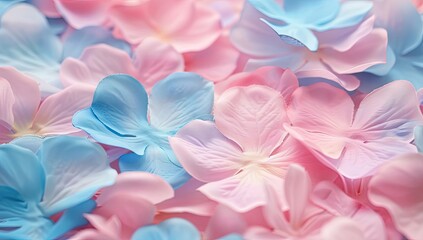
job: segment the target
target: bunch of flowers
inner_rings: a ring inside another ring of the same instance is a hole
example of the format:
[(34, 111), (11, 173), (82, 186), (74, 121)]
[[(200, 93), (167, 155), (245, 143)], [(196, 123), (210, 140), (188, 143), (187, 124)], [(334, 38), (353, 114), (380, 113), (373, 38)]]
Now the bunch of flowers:
[(338, 240), (423, 239), (423, 153), (423, 81), (423, 1), (399, 0), (44, 0), (0, 0), (0, 239), (147, 240), (192, 240), (287, 239)]

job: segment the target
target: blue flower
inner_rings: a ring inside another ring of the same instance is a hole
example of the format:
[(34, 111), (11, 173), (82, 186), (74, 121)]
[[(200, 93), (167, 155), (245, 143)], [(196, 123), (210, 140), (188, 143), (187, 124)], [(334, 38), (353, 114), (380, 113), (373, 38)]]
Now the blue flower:
[[(87, 223), (82, 214), (91, 211), (96, 205), (91, 199), (98, 189), (114, 184), (117, 172), (109, 167), (106, 154), (100, 146), (85, 139), (67, 136), (45, 139), (36, 155), (30, 150), (11, 144), (0, 145), (0, 239), (54, 239), (74, 228)], [(50, 220), (50, 217), (64, 211), (58, 222), (54, 223)]]
[(421, 16), (411, 1), (407, 0), (402, 1), (392, 0), (376, 2), (374, 7), (377, 27), (382, 27), (386, 29), (388, 33), (387, 63), (374, 66), (365, 71), (369, 73), (360, 73), (358, 76), (362, 81), (359, 89), (365, 92), (369, 92), (379, 87), (395, 80), (408, 80), (418, 89), (423, 87), (423, 22)]
[(349, 1), (341, 3), (340, 0), (284, 0), (283, 6), (275, 0), (248, 0), (253, 7), (269, 18), (269, 20), (261, 19), (279, 35), (281, 39), (290, 44), (308, 47), (309, 51), (316, 51), (319, 45), (318, 40), (313, 31), (321, 32), (330, 30), (350, 27), (356, 25), (361, 22), (371, 9), (373, 5), (371, 1)]
[(140, 228), (135, 232), (131, 238), (131, 240), (143, 240), (147, 239), (152, 240), (166, 240), (170, 239), (177, 240), (200, 240), (201, 238), (199, 231), (189, 222), (183, 219), (179, 218), (171, 218), (156, 225), (152, 225), (146, 226)]
[(168, 137), (175, 135), (178, 130), (193, 119), (211, 119), (214, 95), (213, 84), (194, 73), (174, 73), (156, 84), (152, 89), (149, 98), (144, 88), (137, 80), (130, 76), (121, 74), (111, 75), (102, 80), (96, 89), (91, 107), (75, 114), (73, 120), (74, 126), (87, 132), (99, 142), (128, 149), (135, 152), (124, 156), (120, 159), (120, 171), (144, 171), (159, 175), (176, 188), (190, 178), (176, 158), (168, 142)]
[[(78, 57), (81, 52), (88, 46), (96, 44), (103, 43), (128, 50), (128, 44), (120, 40), (115, 39), (109, 31), (98, 27), (93, 27), (76, 31), (71, 34), (63, 44), (50, 26), (46, 18), (34, 6), (24, 3), (17, 3), (20, 1), (6, 1), (2, 0), (0, 6), (0, 66), (12, 66), (25, 73), (33, 77), (40, 85), (41, 93), (45, 96), (58, 91), (63, 88), (59, 76), (60, 64), (65, 57), (71, 56)], [(5, 13), (1, 16), (2, 11)]]

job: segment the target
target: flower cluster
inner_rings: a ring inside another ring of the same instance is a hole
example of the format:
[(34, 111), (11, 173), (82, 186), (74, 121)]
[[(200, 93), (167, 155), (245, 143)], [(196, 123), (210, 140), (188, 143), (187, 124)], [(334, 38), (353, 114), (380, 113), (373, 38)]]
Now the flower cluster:
[(0, 239), (145, 240), (205, 240), (278, 239), (337, 240), (423, 239), (423, 16), (423, 1), (413, 0), (16, 0), (0, 0)]

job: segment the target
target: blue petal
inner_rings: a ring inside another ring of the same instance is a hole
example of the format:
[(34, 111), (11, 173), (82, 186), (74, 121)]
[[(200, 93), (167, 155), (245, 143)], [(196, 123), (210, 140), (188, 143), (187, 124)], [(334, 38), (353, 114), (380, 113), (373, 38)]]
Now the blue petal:
[(214, 98), (214, 92), (213, 83), (206, 80), (197, 74), (191, 73), (175, 73), (170, 75), (156, 84), (153, 88), (150, 95), (150, 103), (149, 108), (151, 125), (165, 132), (175, 131), (182, 127), (189, 122), (195, 119), (209, 118), (212, 110)]
[(314, 27), (312, 28), (318, 31), (324, 31), (333, 29), (337, 29), (349, 27), (354, 26), (360, 23), (370, 11), (374, 5), (371, 1), (347, 1), (342, 4), (339, 12), (335, 19), (325, 24)]
[(48, 218), (44, 218), (36, 202), (28, 202), (23, 199), (20, 193), (10, 187), (0, 186), (0, 239), (45, 239), (45, 233), (52, 227), (52, 223)]
[(248, 3), (254, 8), (266, 16), (275, 19), (283, 21), (286, 21), (283, 14), (283, 10), (280, 4), (273, 0), (248, 0)]
[(264, 19), (260, 19), (264, 22), (276, 32), (282, 40), (289, 44), (297, 46), (303, 46), (307, 47), (311, 51), (317, 51), (319, 45), (317, 37), (313, 33), (313, 32), (308, 29), (304, 27), (292, 25), (280, 25), (274, 24)]
[(19, 192), (25, 201), (39, 202), (43, 195), (45, 184), (45, 174), (42, 167), (34, 154), (29, 150), (10, 144), (3, 145), (0, 145), (0, 185), (10, 187)]
[(130, 45), (126, 42), (122, 40), (116, 39), (113, 35), (111, 31), (101, 27), (91, 26), (93, 27), (86, 27), (75, 31), (70, 34), (66, 39), (64, 44), (63, 57), (69, 57), (78, 58), (84, 50), (86, 48), (93, 45), (98, 44), (105, 44), (121, 49), (125, 51), (129, 54), (131, 54), (131, 49)]
[(58, 37), (53, 34), (50, 30), (46, 19), (37, 9), (30, 5), (26, 4), (16, 4), (5, 13), (1, 19), (0, 38), (0, 66), (13, 66), (21, 71), (34, 77), (36, 81), (40, 83), (40, 88), (44, 96), (57, 91), (62, 87), (59, 77), (59, 70), (62, 51), (62, 46)]
[(143, 86), (135, 79), (129, 75), (121, 74), (115, 74), (105, 78), (99, 83), (95, 92), (91, 108), (95, 116), (106, 126), (116, 132), (122, 135), (134, 136), (146, 125), (148, 125), (147, 118), (147, 111), (148, 99), (147, 94)]
[(36, 153), (41, 145), (45, 138), (41, 137), (37, 135), (27, 135), (13, 139), (10, 143), (27, 149), (33, 152), (34, 153)]
[(423, 29), (421, 17), (414, 6), (411, 1), (385, 0), (387, 1), (375, 1), (375, 8), (377, 18), (376, 25), (385, 28), (388, 33), (388, 42), (393, 51), (400, 55), (405, 55), (421, 44), (423, 36)]
[(134, 153), (123, 155), (119, 160), (119, 167), (122, 172), (129, 171), (142, 171), (151, 173), (160, 176), (170, 184), (175, 189), (181, 186), (191, 178), (182, 167), (174, 164), (171, 162), (166, 152), (162, 149), (156, 145), (151, 145), (147, 147), (144, 155), (140, 156)]
[(89, 213), (96, 208), (96, 204), (94, 200), (89, 200), (76, 206), (65, 211), (58, 221), (54, 225), (48, 234), (47, 239), (56, 239), (74, 228), (86, 225), (88, 222), (83, 215), (85, 213)]
[(388, 83), (399, 79), (406, 80), (410, 81), (414, 86), (417, 89), (423, 88), (423, 81), (421, 77), (423, 74), (423, 43), (408, 54), (404, 56), (396, 56), (395, 64), (394, 65), (389, 72), (389, 73), (383, 76), (378, 76), (371, 74), (367, 73), (363, 73), (356, 75), (361, 79), (361, 83), (359, 89), (364, 92), (369, 92)]
[(113, 184), (117, 174), (115, 170), (110, 168), (106, 153), (102, 147), (84, 138), (73, 137), (69, 136), (61, 136), (53, 138), (46, 139), (43, 143), (37, 154), (46, 172), (46, 186), (43, 200), (41, 204), (46, 214), (50, 216), (64, 210), (75, 206), (91, 198), (99, 189)]
[(72, 121), (74, 126), (81, 129), (85, 131), (100, 143), (103, 143), (108, 145), (120, 147), (131, 150), (139, 154), (144, 154), (144, 151), (149, 142), (145, 137), (122, 135), (114, 131), (103, 124), (94, 114), (90, 108), (79, 111), (73, 117)]
[(139, 229), (135, 232), (131, 238), (131, 240), (146, 240), (144, 239), (153, 240), (169, 240), (169, 238), (167, 236), (158, 226), (153, 225), (151, 226), (146, 226)]
[(146, 239), (157, 240), (166, 240), (170, 239), (175, 240), (200, 240), (201, 238), (199, 231), (189, 222), (184, 219), (178, 218), (171, 218), (157, 225), (143, 227), (137, 230), (132, 236), (131, 240), (142, 240)]
[(314, 25), (325, 23), (330, 21), (336, 17), (340, 8), (340, 0), (284, 0), (283, 6), (286, 16), (291, 19), (290, 23), (300, 23)]

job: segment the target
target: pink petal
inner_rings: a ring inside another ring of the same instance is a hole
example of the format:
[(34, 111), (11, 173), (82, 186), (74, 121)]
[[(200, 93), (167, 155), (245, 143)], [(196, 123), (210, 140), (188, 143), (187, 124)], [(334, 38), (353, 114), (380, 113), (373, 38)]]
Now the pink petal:
[(268, 87), (256, 85), (252, 86), (232, 88), (223, 93), (215, 105), (215, 119), (217, 128), (227, 137), (240, 145), (244, 152), (250, 152), (257, 153), (263, 156), (269, 156), (282, 142), (287, 133), (283, 129), (283, 124), (287, 121), (284, 101), (279, 92)]
[(218, 83), (215, 88), (218, 93), (221, 93), (228, 89), (232, 87), (240, 86), (259, 85), (263, 85), (268, 86), (280, 92), (284, 98), (287, 103), (290, 100), (291, 96), (295, 89), (299, 87), (298, 79), (292, 71), (288, 69), (284, 69), (277, 67), (267, 66), (269, 67), (262, 67), (252, 72), (244, 72), (237, 74), (233, 75), (226, 80)]
[(303, 220), (303, 214), (305, 209), (308, 204), (309, 200), (309, 196), (311, 192), (311, 181), (304, 168), (303, 168), (298, 165), (292, 164), (289, 168), (287, 174), (285, 178), (284, 191), (285, 189), (285, 198), (289, 207), (290, 225), (297, 226), (301, 224)]
[(15, 97), (13, 108), (14, 122), (14, 127), (17, 129), (25, 129), (29, 128), (31, 124), (39, 105), (41, 100), (40, 93), (38, 86), (35, 80), (21, 73), (14, 68), (10, 67), (0, 67), (0, 77), (8, 81), (13, 92)]
[(421, 228), (423, 219), (423, 195), (421, 189), (423, 182), (422, 171), (423, 173), (423, 158), (421, 154), (408, 154), (397, 158), (383, 166), (371, 180), (369, 184), (369, 197), (372, 203), (388, 210), (391, 215), (396, 226), (408, 239), (423, 239), (423, 229)]
[(173, 213), (177, 213), (184, 212), (191, 213), (196, 215), (205, 216), (209, 216), (213, 215), (215, 209), (217, 204), (216, 202), (212, 201), (199, 191), (197, 189), (203, 185), (203, 183), (199, 181), (193, 178), (176, 190), (175, 191), (175, 196), (172, 198), (161, 203), (157, 206), (160, 212)]
[[(366, 20), (356, 27), (341, 29), (331, 30), (323, 32), (316, 32), (317, 38), (318, 36), (320, 48), (330, 48), (335, 50), (339, 52), (344, 52), (350, 49), (360, 40), (372, 32), (375, 20), (374, 15)], [(338, 37), (342, 35), (344, 37)]]
[(335, 240), (342, 239), (346, 236), (347, 236), (352, 239), (357, 240), (364, 240), (366, 239), (363, 232), (359, 226), (356, 222), (348, 218), (344, 217), (337, 217), (339, 218), (335, 218), (323, 227), (321, 235), (323, 239), (328, 240)]
[(115, 184), (109, 187), (103, 189), (101, 194), (97, 200), (99, 204), (103, 204), (107, 202), (109, 198), (123, 194), (125, 194), (132, 198), (145, 200), (155, 204), (162, 202), (168, 199), (173, 197), (173, 190), (170, 185), (161, 178), (156, 175), (144, 172), (126, 172), (118, 175), (117, 179)]
[(41, 105), (34, 119), (33, 128), (39, 134), (45, 135), (56, 134), (68, 134), (77, 132), (80, 130), (72, 126), (72, 116), (78, 111), (88, 107), (91, 104), (93, 95), (93, 89), (81, 86), (72, 86), (61, 91), (46, 98)]
[(215, 182), (208, 183), (199, 188), (199, 190), (211, 199), (227, 206), (238, 212), (246, 212), (257, 207), (265, 205), (268, 201), (269, 191), (273, 191), (271, 187), (282, 180), (263, 170), (252, 170), (250, 171), (244, 171), (234, 176)]
[(294, 127), (297, 127), (312, 131), (314, 133), (334, 133), (345, 130), (351, 125), (354, 111), (354, 104), (351, 99), (345, 91), (334, 87), (324, 83), (318, 83), (310, 86), (298, 88), (293, 94), (291, 103), (288, 109), (288, 115)]
[(207, 121), (195, 120), (185, 126), (179, 131), (175, 137), (170, 138), (170, 143), (173, 150), (178, 159), (186, 171), (191, 175), (200, 181), (207, 182), (217, 181), (232, 176), (242, 167), (241, 163), (242, 155), (241, 148), (221, 134), (213, 123)]
[(395, 137), (402, 140), (402, 141), (409, 142), (413, 139), (413, 131), (414, 127), (423, 123), (423, 119), (419, 107), (419, 101), (415, 90), (409, 82), (405, 81), (395, 81), (375, 90), (369, 94), (362, 100), (356, 113), (353, 125), (353, 129), (356, 129), (361, 132), (365, 132), (367, 139), (377, 139), (385, 137)]
[(416, 147), (408, 142), (400, 141), (394, 138), (385, 138), (377, 140), (364, 142), (359, 140), (351, 141), (348, 143), (343, 154), (338, 160), (334, 160), (332, 163), (341, 174), (347, 178), (356, 179), (372, 175), (380, 165), (399, 155), (407, 153), (417, 152)]
[(322, 61), (328, 64), (333, 71), (339, 74), (349, 74), (361, 72), (371, 66), (378, 64), (386, 63), (387, 34), (387, 32), (383, 29), (374, 29), (371, 33), (364, 37), (348, 50), (343, 52), (339, 52), (330, 48), (323, 49), (321, 55), (322, 53)]
[(242, 234), (247, 228), (247, 224), (242, 214), (238, 213), (227, 207), (223, 205), (219, 205), (215, 210), (215, 214), (211, 217), (205, 232), (206, 239), (217, 239), (226, 235), (235, 233)]
[(184, 68), (184, 61), (182, 55), (179, 53), (170, 45), (154, 38), (147, 38), (142, 41), (134, 51), (134, 66), (136, 70), (136, 74), (143, 84), (144, 87), (149, 91), (153, 86), (157, 82), (163, 79), (172, 73), (177, 72), (182, 72)]
[(65, 0), (55, 0), (56, 6), (59, 11), (72, 27), (78, 29), (89, 26), (93, 26), (100, 25), (106, 20), (107, 16), (107, 12), (111, 6), (114, 0), (87, 0), (83, 1)]
[(203, 51), (199, 52), (188, 53), (184, 54), (185, 64), (185, 71), (195, 72), (201, 75), (205, 78), (216, 82), (222, 80), (226, 78), (236, 69), (240, 53), (233, 47), (229, 40), (226, 36), (222, 36), (209, 47)]
[[(175, 32), (170, 36), (172, 44), (177, 51), (182, 52), (202, 51), (211, 46), (212, 43), (215, 42), (220, 35), (221, 31), (220, 18), (218, 14), (214, 11), (199, 4), (196, 4), (196, 10), (194, 16), (190, 21), (190, 24), (184, 27), (184, 29), (179, 31)], [(180, 12), (177, 19), (180, 17)]]
[(70, 58), (66, 58), (62, 63), (60, 69), (60, 78), (62, 83), (64, 87), (68, 87), (73, 85), (74, 84), (87, 84), (95, 86), (98, 82), (96, 80), (92, 75), (91, 71), (85, 63), (78, 59)]
[(98, 83), (100, 80), (109, 75), (119, 73), (123, 73), (131, 75), (134, 75), (136, 71), (132, 65), (132, 61), (128, 54), (122, 50), (103, 44), (99, 44), (85, 49), (80, 58), (82, 62), (84, 62), (90, 71), (92, 76), (92, 82)]
[(15, 100), (15, 98), (10, 85), (5, 79), (1, 78), (0, 79), (0, 122), (3, 122), (9, 125), (9, 126), (13, 126), (14, 122), (13, 107)]

